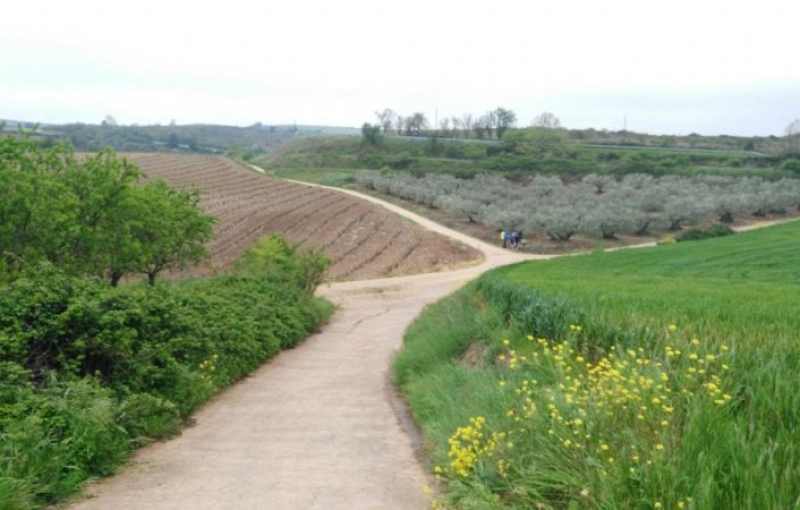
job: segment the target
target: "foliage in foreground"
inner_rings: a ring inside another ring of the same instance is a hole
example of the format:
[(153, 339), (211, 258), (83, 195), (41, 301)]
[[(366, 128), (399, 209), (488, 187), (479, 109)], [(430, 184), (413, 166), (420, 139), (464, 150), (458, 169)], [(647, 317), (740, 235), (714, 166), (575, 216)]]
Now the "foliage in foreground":
[(639, 509), (668, 508), (796, 508), (800, 499), (800, 434), (796, 413), (800, 400), (794, 383), (800, 364), (796, 341), (800, 320), (794, 312), (800, 304), (799, 281), (792, 261), (800, 225), (792, 224), (725, 238), (625, 252), (601, 253), (512, 267), (488, 274), (458, 293), (429, 308), (408, 331), (405, 347), (396, 358), (394, 373), (428, 439), (440, 491), (434, 506), (475, 509), (494, 508)]
[(173, 189), (165, 181), (152, 180), (144, 183), (140, 169), (108, 150), (79, 159), (68, 145), (44, 147), (28, 134), (0, 137), (0, 190), (4, 198), (0, 203), (0, 281), (10, 281), (28, 264), (46, 260), (72, 275), (90, 275), (108, 279), (112, 285), (117, 285), (125, 275), (145, 274), (152, 285), (158, 274), (167, 269), (178, 269), (205, 260), (208, 254), (205, 245), (212, 237), (214, 218), (201, 212), (198, 206), (200, 196), (196, 191)]
[[(314, 297), (312, 287), (320, 281), (308, 277), (325, 264), (324, 260), (309, 254), (305, 259), (296, 258), (295, 247), (274, 241), (269, 261), (263, 260), (264, 254), (250, 254), (248, 260), (254, 264), (234, 274), (205, 279), (166, 282), (154, 287), (141, 283), (110, 287), (101, 281), (70, 276), (47, 263), (31, 269), (0, 292), (0, 509), (26, 509), (62, 499), (75, 492), (86, 479), (112, 473), (134, 447), (177, 433), (184, 418), (218, 390), (236, 381), (282, 350), (292, 347), (316, 329), (332, 312), (331, 304)], [(281, 267), (283, 271), (259, 271), (259, 267)]]

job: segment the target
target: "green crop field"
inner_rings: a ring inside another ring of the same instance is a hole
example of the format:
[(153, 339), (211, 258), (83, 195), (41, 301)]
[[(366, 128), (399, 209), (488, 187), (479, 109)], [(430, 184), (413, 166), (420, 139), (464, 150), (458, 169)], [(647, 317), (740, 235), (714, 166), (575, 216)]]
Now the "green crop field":
[(424, 431), (437, 478), (438, 506), (445, 508), (597, 508), (800, 509), (800, 396), (796, 381), (800, 366), (800, 271), (797, 264), (800, 241), (800, 223), (796, 222), (724, 238), (651, 248), (575, 256), (499, 269), (428, 309), (408, 331), (405, 346), (395, 361), (394, 373)]

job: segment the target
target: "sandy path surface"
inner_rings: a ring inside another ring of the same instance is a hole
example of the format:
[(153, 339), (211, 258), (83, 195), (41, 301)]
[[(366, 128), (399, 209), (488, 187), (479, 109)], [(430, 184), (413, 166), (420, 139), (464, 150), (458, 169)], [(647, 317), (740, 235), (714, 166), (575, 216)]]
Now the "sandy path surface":
[(486, 258), (480, 265), (455, 271), (376, 280), (345, 282), (322, 287), (318, 292), (341, 306), (328, 325), (295, 349), (284, 352), (243, 381), (218, 395), (193, 416), (196, 423), (177, 438), (142, 449), (118, 475), (88, 486), (84, 498), (68, 507), (74, 510), (149, 509), (256, 509), (297, 510), (422, 509), (430, 506), (423, 488), (429, 483), (408, 418), (389, 381), (389, 366), (393, 353), (401, 346), (403, 332), (425, 305), (447, 295), (489, 268), (544, 256), (528, 256), (488, 245), (389, 204), (382, 205), (426, 227), (457, 239), (484, 252)]

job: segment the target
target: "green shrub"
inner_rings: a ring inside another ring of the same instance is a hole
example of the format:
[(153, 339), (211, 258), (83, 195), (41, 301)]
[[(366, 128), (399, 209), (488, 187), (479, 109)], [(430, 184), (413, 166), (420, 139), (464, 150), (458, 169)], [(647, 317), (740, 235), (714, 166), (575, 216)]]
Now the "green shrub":
[(152, 441), (164, 439), (172, 436), (178, 432), (181, 422), (180, 411), (173, 402), (145, 393), (136, 393), (128, 396), (120, 407), (117, 421), (119, 425), (125, 429), (129, 437), (137, 444), (145, 444)]
[(219, 389), (248, 374), (283, 349), (293, 347), (329, 317), (333, 308), (329, 302), (316, 298), (310, 286), (320, 278), (327, 260), (312, 253), (298, 254), (282, 240), (272, 239), (251, 259), (241, 273), (212, 278), (165, 282), (153, 288), (144, 282), (111, 287), (101, 281), (72, 277), (47, 264), (31, 267), (0, 294), (0, 508), (27, 508), (62, 499), (76, 490), (87, 478), (109, 474), (125, 458), (131, 447), (173, 435), (185, 417)]
[(5, 490), (10, 492), (12, 487), (21, 492), (10, 494), (12, 500), (49, 502), (61, 499), (74, 492), (88, 477), (112, 474), (115, 468), (128, 454), (130, 447), (127, 435), (123, 429), (115, 424), (117, 404), (111, 392), (90, 379), (64, 382), (51, 378), (47, 389), (34, 395), (28, 394), (20, 403), (25, 411), (13, 420), (7, 420), (0, 435), (0, 479), (7, 480)]
[(675, 238), (677, 242), (701, 240), (706, 239), (731, 235), (735, 234), (735, 231), (723, 224), (719, 223), (716, 223), (711, 226), (706, 228), (698, 227), (694, 227), (686, 230), (678, 234)]
[(274, 280), (285, 281), (292, 286), (296, 286), (308, 292), (313, 292), (322, 281), (324, 272), (331, 262), (326, 256), (311, 249), (300, 251), (298, 246), (289, 244), (284, 238), (278, 235), (263, 237), (248, 249), (238, 263), (238, 271), (251, 272), (255, 274), (265, 275)]
[(783, 171), (789, 172), (800, 176), (800, 159), (787, 159), (780, 163), (780, 169)]

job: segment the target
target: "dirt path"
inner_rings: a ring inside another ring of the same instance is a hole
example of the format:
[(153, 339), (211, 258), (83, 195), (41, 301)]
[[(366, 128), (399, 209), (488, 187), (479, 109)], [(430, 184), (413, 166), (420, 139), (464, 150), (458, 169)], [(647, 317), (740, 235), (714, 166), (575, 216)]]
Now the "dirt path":
[[(423, 489), (428, 482), (409, 421), (389, 381), (388, 370), (393, 353), (401, 346), (403, 332), (426, 304), (441, 298), (489, 268), (543, 256), (527, 256), (485, 244), (389, 204), (384, 206), (432, 230), (448, 235), (483, 251), (486, 257), (480, 265), (455, 271), (376, 280), (337, 283), (321, 288), (319, 292), (341, 306), (329, 324), (294, 350), (286, 351), (245, 380), (220, 394), (194, 415), (195, 424), (176, 439), (140, 450), (120, 474), (87, 487), (85, 498), (68, 507), (75, 510), (136, 509), (236, 510), (247, 509), (305, 510), (422, 509), (429, 505)], [(361, 196), (368, 200), (381, 203), (376, 198)]]

